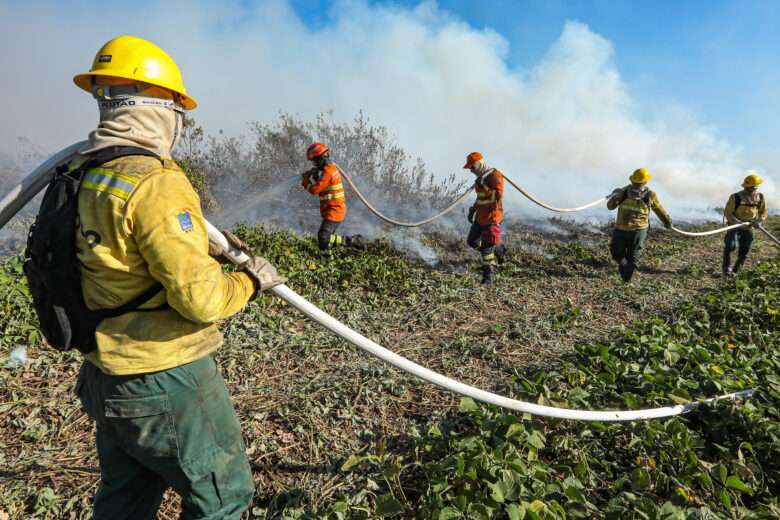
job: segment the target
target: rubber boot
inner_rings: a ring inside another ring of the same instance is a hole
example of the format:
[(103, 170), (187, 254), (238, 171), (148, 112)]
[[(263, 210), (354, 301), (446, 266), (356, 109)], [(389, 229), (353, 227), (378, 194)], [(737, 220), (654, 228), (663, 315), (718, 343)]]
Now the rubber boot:
[(624, 258), (619, 261), (618, 266), (619, 273), (621, 277), (625, 282), (626, 280), (626, 267), (628, 263), (627, 259)]
[(746, 259), (745, 257), (738, 257), (733, 267), (732, 271), (735, 275), (740, 270), (744, 263)]
[(365, 241), (362, 236), (363, 235), (357, 235), (349, 236), (345, 237), (345, 246), (360, 250), (367, 250), (367, 245)]
[(625, 267), (624, 270), (624, 276), (623, 278), (625, 282), (630, 282), (632, 278), (637, 267), (635, 263), (631, 262), (627, 262)]
[(729, 251), (725, 251), (723, 255), (722, 272), (724, 277), (728, 277), (733, 275), (731, 264), (731, 255)]
[(488, 264), (482, 266), (482, 272), (483, 276), (482, 277), (481, 284), (486, 285), (492, 285), (495, 283), (493, 266)]
[(502, 265), (506, 261), (507, 253), (507, 248), (502, 244), (495, 247), (494, 250), (498, 264)]

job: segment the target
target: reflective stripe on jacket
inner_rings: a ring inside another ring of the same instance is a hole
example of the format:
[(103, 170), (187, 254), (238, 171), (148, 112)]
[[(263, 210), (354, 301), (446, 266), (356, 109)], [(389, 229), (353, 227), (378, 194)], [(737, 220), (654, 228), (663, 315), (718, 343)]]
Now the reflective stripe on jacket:
[(340, 222), (345, 219), (347, 211), (343, 186), (340, 173), (337, 167), (334, 164), (330, 163), (325, 165), (323, 169), (314, 174), (305, 175), (303, 179), (302, 185), (311, 193), (319, 196), (320, 202), (320, 211), (323, 219)]
[(651, 209), (665, 225), (671, 223), (671, 218), (662, 206), (655, 192), (644, 187), (638, 188), (629, 185), (618, 190), (607, 202), (607, 208), (611, 210), (618, 208), (618, 213), (616, 219), (616, 228), (625, 231), (634, 231), (649, 228), (649, 214)]
[(744, 222), (750, 222), (758, 218), (762, 220), (766, 220), (768, 213), (765, 198), (762, 194), (756, 191), (751, 193), (745, 190), (732, 194), (729, 198), (724, 213), (729, 225)]
[(496, 225), (501, 224), (503, 217), (502, 199), (503, 197), (503, 174), (497, 169), (493, 169), (479, 178), (475, 185), (475, 189), (477, 197), (475, 204), (476, 209), (475, 214), (475, 222), (481, 225)]
[(219, 348), (222, 337), (214, 322), (232, 315), (244, 307), (255, 290), (251, 279), (244, 273), (223, 273), (221, 266), (208, 255), (208, 239), (199, 199), (184, 173), (173, 161), (144, 156), (126, 156), (89, 170), (84, 177), (79, 195), (79, 226), (76, 239), (78, 259), (81, 263), (82, 292), (89, 309), (114, 308), (132, 299), (159, 282), (165, 289), (143, 305), (141, 309), (151, 309), (168, 303), (169, 308), (155, 311), (132, 312), (102, 321), (96, 333), (97, 350), (86, 357), (106, 374), (123, 375), (156, 372), (197, 360)]

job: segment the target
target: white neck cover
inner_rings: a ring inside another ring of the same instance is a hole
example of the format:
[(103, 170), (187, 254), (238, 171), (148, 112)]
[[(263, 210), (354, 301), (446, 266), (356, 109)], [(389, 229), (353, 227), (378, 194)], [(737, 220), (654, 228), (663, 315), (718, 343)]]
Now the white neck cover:
[(79, 152), (85, 154), (113, 146), (129, 146), (142, 148), (165, 158), (170, 158), (180, 136), (183, 119), (173, 101), (158, 98), (135, 96), (111, 100), (99, 99), (100, 121), (98, 127), (89, 134), (87, 146)]

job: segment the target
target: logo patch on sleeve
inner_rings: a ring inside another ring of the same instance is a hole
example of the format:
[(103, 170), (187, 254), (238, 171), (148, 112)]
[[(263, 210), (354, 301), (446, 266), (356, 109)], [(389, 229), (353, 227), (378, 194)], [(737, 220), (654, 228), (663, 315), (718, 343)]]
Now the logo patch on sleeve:
[(194, 228), (190, 213), (185, 211), (177, 214), (177, 218), (179, 222), (181, 229), (185, 232), (191, 232)]

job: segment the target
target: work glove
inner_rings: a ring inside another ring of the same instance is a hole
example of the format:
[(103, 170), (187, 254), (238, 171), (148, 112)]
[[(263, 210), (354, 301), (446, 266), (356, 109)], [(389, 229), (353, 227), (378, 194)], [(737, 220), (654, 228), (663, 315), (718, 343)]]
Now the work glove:
[[(252, 256), (252, 251), (249, 245), (244, 242), (234, 234), (232, 232), (225, 230), (221, 230), (221, 232), (225, 237), (230, 245), (248, 255)], [(220, 264), (231, 264), (232, 262), (225, 255), (226, 252), (223, 247), (209, 240), (209, 255), (215, 258)]]
[(477, 207), (473, 206), (469, 208), (468, 215), (467, 220), (468, 218), (468, 222), (473, 224), (474, 220), (475, 210), (476, 212), (476, 208)]
[(760, 217), (755, 219), (751, 222), (751, 227), (756, 228), (758, 228), (762, 223), (762, 221)]
[(263, 257), (259, 256), (254, 256), (239, 266), (240, 269), (251, 277), (255, 281), (256, 289), (256, 293), (268, 290), (287, 281), (287, 278), (280, 276), (273, 265)]
[(671, 229), (673, 225), (672, 221), (670, 220), (664, 223), (664, 227), (667, 229)]

